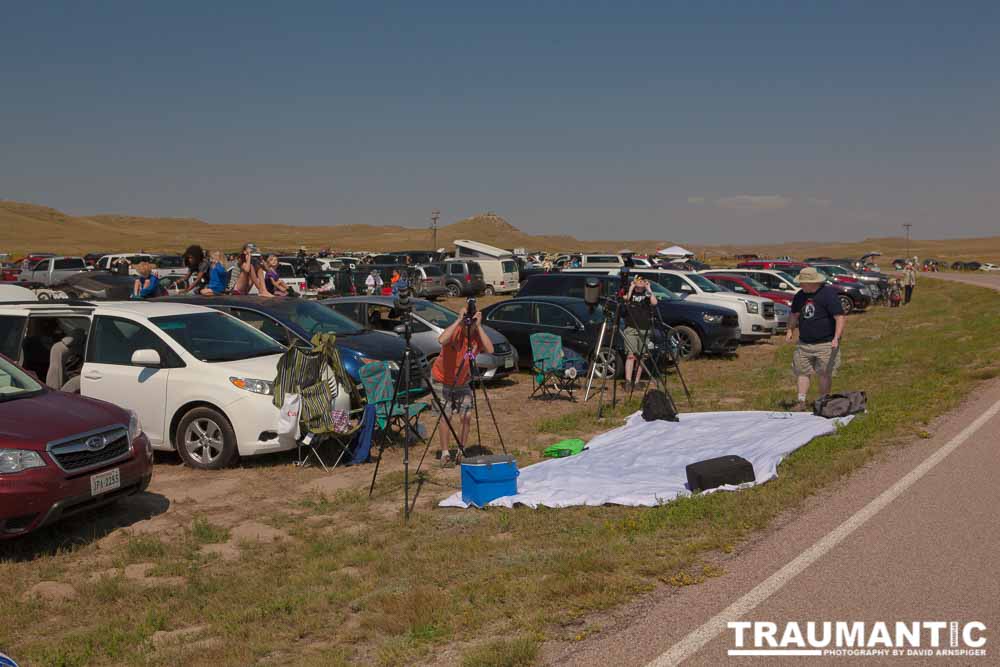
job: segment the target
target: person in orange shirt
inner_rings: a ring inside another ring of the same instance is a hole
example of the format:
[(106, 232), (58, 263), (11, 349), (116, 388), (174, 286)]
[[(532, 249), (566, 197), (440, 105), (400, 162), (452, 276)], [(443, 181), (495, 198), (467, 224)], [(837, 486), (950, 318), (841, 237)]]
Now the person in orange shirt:
[[(433, 388), (440, 398), (443, 408), (460, 417), (459, 444), (464, 449), (470, 426), (473, 392), (470, 382), (472, 367), (479, 352), (493, 353), (493, 344), (483, 329), (481, 312), (475, 312), (470, 321), (470, 325), (466, 326), (467, 315), (459, 318), (443, 331), (438, 340), (441, 345), (441, 352), (434, 362), (431, 375)], [(442, 467), (452, 465), (449, 449), (450, 428), (439, 426)]]

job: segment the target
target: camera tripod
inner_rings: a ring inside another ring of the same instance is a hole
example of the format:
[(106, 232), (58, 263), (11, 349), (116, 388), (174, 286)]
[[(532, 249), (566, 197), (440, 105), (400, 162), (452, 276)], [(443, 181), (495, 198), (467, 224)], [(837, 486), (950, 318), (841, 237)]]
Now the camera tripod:
[[(416, 440), (424, 440), (428, 449), (434, 435), (425, 439), (414, 426), (409, 415), (411, 380), (411, 372), (415, 355), (412, 346), (412, 314), (405, 309), (401, 313), (404, 329), (405, 347), (401, 369), (396, 379), (392, 396), (386, 415), (386, 424), (379, 438), (378, 445), (378, 452), (368, 496), (372, 496), (384, 451), (388, 444), (390, 431), (389, 425), (394, 416), (396, 407), (401, 406), (403, 410), (402, 418), (404, 422), (403, 443), (404, 485), (404, 516), (407, 522), (412, 510), (410, 502), (409, 450), (411, 436), (415, 436)], [(464, 452), (463, 446), (447, 414), (442, 401), (422, 368), (418, 366), (418, 385), (422, 384), (427, 390), (439, 412), (440, 417), (435, 427), (436, 431), (442, 417), (457, 443), (460, 451)], [(414, 506), (416, 501), (416, 492), (414, 498)]]

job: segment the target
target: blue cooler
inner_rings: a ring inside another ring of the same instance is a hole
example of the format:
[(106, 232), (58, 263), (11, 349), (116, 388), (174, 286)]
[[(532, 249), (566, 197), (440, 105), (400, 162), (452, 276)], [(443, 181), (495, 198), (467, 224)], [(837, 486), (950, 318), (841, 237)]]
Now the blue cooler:
[(519, 474), (514, 457), (509, 455), (486, 455), (463, 459), (461, 466), (462, 501), (481, 508), (496, 498), (517, 494), (517, 478)]

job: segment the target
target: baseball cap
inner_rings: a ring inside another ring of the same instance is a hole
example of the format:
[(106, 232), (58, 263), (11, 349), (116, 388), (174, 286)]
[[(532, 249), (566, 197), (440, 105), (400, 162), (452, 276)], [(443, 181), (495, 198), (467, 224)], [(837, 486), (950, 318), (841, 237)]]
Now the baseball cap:
[(797, 279), (800, 284), (805, 283), (826, 283), (827, 277), (816, 269), (812, 267), (806, 267), (799, 272)]

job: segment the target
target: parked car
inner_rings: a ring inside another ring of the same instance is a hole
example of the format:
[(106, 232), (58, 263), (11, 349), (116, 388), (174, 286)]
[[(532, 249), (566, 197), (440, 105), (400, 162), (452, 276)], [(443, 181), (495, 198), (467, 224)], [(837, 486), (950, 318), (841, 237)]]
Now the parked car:
[(46, 258), (37, 262), (26, 272), (22, 271), (18, 279), (23, 282), (35, 282), (47, 286), (51, 286), (63, 281), (70, 276), (88, 270), (88, 266), (82, 257), (63, 257), (59, 256)]
[(0, 421), (4, 426), (0, 431), (0, 540), (18, 537), (84, 511), (100, 507), (145, 490), (152, 476), (153, 450), (136, 413), (102, 401), (48, 389), (4, 356), (0, 356)]
[[(191, 304), (158, 300), (122, 302), (74, 302), (63, 304), (0, 305), (0, 353), (21, 360), (21, 365), (41, 378), (47, 376), (50, 360), (49, 349), (56, 337), (73, 331), (84, 339), (84, 356), (80, 379), (80, 394), (136, 411), (153, 449), (177, 450), (184, 462), (195, 468), (216, 469), (230, 465), (239, 457), (294, 449), (295, 439), (275, 433), (279, 411), (271, 402), (278, 361), (285, 348), (266, 335), (228, 315)], [(337, 408), (349, 410), (351, 393), (344, 389), (338, 393)]]
[(136, 276), (128, 276), (115, 274), (105, 271), (88, 271), (74, 274), (52, 287), (63, 294), (65, 298), (82, 299), (125, 300), (130, 298), (133, 293)]
[(776, 333), (776, 326), (773, 301), (756, 296), (737, 294), (723, 290), (700, 274), (692, 272), (657, 269), (634, 269), (632, 275), (642, 275), (652, 282), (657, 282), (669, 291), (684, 296), (690, 301), (732, 308), (739, 317), (741, 337), (742, 342), (751, 342), (768, 338)]
[[(521, 297), (497, 303), (483, 309), (483, 322), (502, 333), (518, 351), (521, 366), (530, 367), (533, 358), (530, 341), (530, 334), (544, 332), (560, 336), (564, 349), (570, 350), (584, 359), (592, 362), (604, 317), (603, 307), (597, 305), (592, 311), (583, 299), (570, 297)], [(620, 332), (612, 342), (605, 344), (596, 356), (596, 377), (624, 377), (624, 341)], [(652, 351), (663, 352), (667, 342), (659, 328), (653, 328), (649, 344)]]
[[(724, 290), (740, 294), (751, 294), (746, 285), (743, 281), (753, 280), (748, 277), (731, 275), (714, 277), (710, 274), (706, 274), (706, 278), (710, 279), (717, 285)], [(782, 294), (780, 300), (774, 300), (774, 308), (776, 328), (775, 332), (778, 336), (787, 332), (788, 322), (790, 311), (790, 300), (786, 301), (787, 297)], [(756, 296), (763, 296), (759, 292)]]
[(749, 276), (730, 273), (719, 273), (713, 270), (702, 273), (707, 278), (721, 287), (727, 287), (736, 293), (752, 295), (770, 299), (777, 303), (790, 304), (793, 296), (787, 292), (769, 289), (762, 283)]
[[(772, 290), (777, 290), (786, 292), (793, 296), (799, 289), (796, 280), (782, 271), (772, 270), (744, 269), (716, 269), (713, 273), (749, 275)], [(843, 309), (845, 314), (864, 310), (870, 306), (872, 302), (871, 290), (860, 283), (839, 283), (832, 280), (828, 282), (838, 294)]]
[(428, 264), (412, 267), (415, 273), (412, 287), (415, 295), (420, 298), (432, 300), (449, 294), (445, 284), (445, 273), (439, 265)]
[[(658, 313), (665, 324), (673, 328), (674, 342), (681, 360), (691, 360), (703, 354), (731, 354), (735, 352), (740, 340), (739, 317), (733, 307), (722, 307), (685, 300), (652, 281), (650, 285), (658, 301)], [(619, 292), (620, 282), (618, 272), (588, 273), (573, 271), (535, 275), (527, 281), (518, 293), (518, 297), (539, 296), (565, 296), (583, 298), (586, 280), (598, 279), (602, 286), (602, 297), (607, 298)]]
[[(376, 296), (358, 296), (323, 300), (321, 303), (367, 328), (391, 332), (402, 337), (403, 325), (398, 312), (394, 309), (394, 297)], [(414, 299), (412, 314), (412, 344), (427, 356), (428, 364), (432, 364), (435, 357), (440, 354), (441, 347), (438, 338), (460, 315), (441, 305), (422, 299)], [(495, 347), (492, 355), (484, 352), (479, 353), (476, 361), (480, 376), (487, 380), (503, 378), (518, 367), (518, 354), (503, 335), (490, 327), (483, 327)]]
[[(201, 305), (230, 314), (265, 334), (283, 346), (296, 344), (308, 346), (316, 333), (334, 333), (337, 337), (336, 343), (345, 370), (354, 382), (360, 386), (360, 369), (364, 364), (376, 361), (387, 361), (395, 377), (402, 361), (405, 345), (395, 334), (367, 329), (350, 319), (315, 301), (293, 298), (225, 295), (209, 297), (193, 296), (170, 297), (156, 301)], [(421, 355), (414, 361), (414, 370), (427, 369), (427, 359)]]
[(766, 259), (759, 259), (742, 262), (737, 264), (737, 268), (756, 269), (764, 269), (779, 270), (793, 277), (797, 276), (798, 272), (809, 265), (803, 262), (792, 261), (788, 260)]
[(984, 263), (980, 265), (979, 270), (984, 271), (1000, 271), (1000, 265), (995, 264), (991, 263)]
[(99, 270), (111, 271), (115, 263), (118, 259), (123, 257), (129, 260), (130, 266), (130, 273), (135, 274), (137, 265), (144, 262), (156, 263), (157, 255), (146, 253), (115, 253), (103, 256), (94, 263), (93, 268)]
[(184, 263), (182, 257), (178, 255), (160, 255), (155, 258), (153, 271), (159, 278), (180, 277), (188, 276), (189, 270)]
[(444, 283), (449, 296), (456, 297), (463, 296), (467, 297), (480, 295), (484, 293), (486, 286), (482, 269), (478, 262), (473, 260), (466, 260), (450, 259), (439, 264), (444, 275)]
[(874, 301), (888, 295), (889, 285), (889, 276), (880, 272), (869, 269), (862, 269), (858, 270), (847, 268), (839, 264), (829, 263), (816, 263), (812, 265), (835, 282), (842, 283), (859, 282), (869, 289), (863, 291)]

